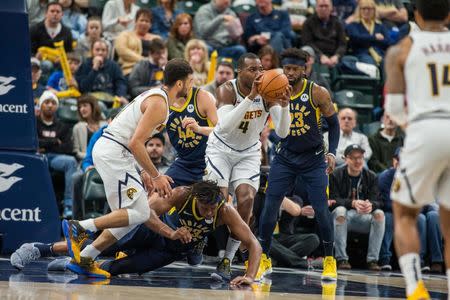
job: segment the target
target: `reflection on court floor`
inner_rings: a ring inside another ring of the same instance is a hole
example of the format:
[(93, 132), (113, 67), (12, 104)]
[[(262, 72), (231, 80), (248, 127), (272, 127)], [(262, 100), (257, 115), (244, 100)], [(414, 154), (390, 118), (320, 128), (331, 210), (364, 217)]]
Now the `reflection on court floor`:
[[(0, 259), (0, 299), (113, 299), (202, 299), (259, 299), (263, 298), (284, 299), (342, 299), (381, 298), (385, 299), (404, 298), (404, 284), (403, 279), (399, 273), (378, 273), (361, 271), (341, 272), (336, 284), (323, 284), (320, 279), (320, 271), (303, 271), (291, 269), (275, 268), (270, 277), (261, 282), (240, 290), (232, 290), (228, 284), (211, 281), (209, 275), (215, 266), (190, 267), (183, 263), (175, 263), (159, 270), (141, 275), (128, 275), (100, 281), (78, 276), (70, 272), (47, 272), (47, 264), (49, 260), (42, 259), (28, 265), (21, 273), (10, 266), (9, 259)], [(447, 285), (445, 276), (433, 275), (425, 276), (425, 281), (433, 299), (447, 299)], [(242, 269), (238, 267), (234, 271), (235, 276), (241, 273)]]

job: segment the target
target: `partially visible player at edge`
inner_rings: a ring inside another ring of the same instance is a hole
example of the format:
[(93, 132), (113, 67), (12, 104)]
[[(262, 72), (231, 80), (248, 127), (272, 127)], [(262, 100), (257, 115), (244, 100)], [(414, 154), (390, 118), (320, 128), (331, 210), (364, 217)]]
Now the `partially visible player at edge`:
[[(412, 33), (397, 45), (390, 48), (386, 56), (387, 92), (385, 108), (390, 117), (406, 130), (405, 144), (400, 157), (400, 165), (395, 175), (390, 196), (393, 201), (395, 245), (400, 267), (405, 279), (407, 299), (431, 299), (422, 279), (419, 253), (420, 245), (416, 224), (417, 217), (423, 206), (433, 203), (437, 200), (440, 206), (439, 212), (442, 232), (445, 239), (445, 261), (447, 268), (447, 279), (450, 290), (450, 152), (450, 140), (448, 136), (450, 129), (450, 33), (445, 26), (445, 22), (449, 15), (449, 0), (416, 0), (415, 20), (422, 31)], [(407, 102), (407, 110), (405, 106), (405, 97)]]
[[(258, 235), (264, 254), (269, 255), (273, 233), (276, 224), (280, 206), (285, 195), (292, 190), (296, 182), (296, 178), (300, 177), (311, 200), (324, 247), (325, 258), (323, 264), (322, 279), (335, 281), (337, 277), (336, 262), (333, 256), (334, 240), (334, 231), (333, 220), (328, 208), (326, 191), (328, 183), (328, 174), (332, 172), (335, 166), (335, 155), (339, 140), (340, 131), (336, 112), (328, 91), (324, 88), (305, 78), (306, 64), (309, 56), (307, 52), (294, 48), (289, 48), (282, 52), (281, 61), (284, 72), (293, 88), (290, 104), (290, 112), (292, 121), (290, 125), (289, 135), (281, 140), (280, 145), (271, 166), (268, 181), (268, 186), (262, 212), (260, 216)], [(325, 154), (321, 125), (321, 114), (329, 124), (329, 149)], [(271, 268), (271, 263), (269, 259), (266, 268)]]
[[(93, 149), (93, 156), (94, 164), (104, 183), (107, 200), (112, 212), (102, 217), (80, 221), (63, 221), (63, 231), (68, 243), (69, 254), (74, 261), (67, 267), (77, 273), (95, 277), (110, 277), (109, 273), (99, 269), (94, 260), (101, 252), (131, 231), (134, 227), (147, 221), (150, 216), (150, 211), (147, 201), (147, 191), (152, 189), (162, 197), (170, 197), (172, 178), (159, 173), (151, 161), (145, 148), (145, 142), (154, 134), (163, 129), (169, 117), (169, 107), (178, 98), (185, 98), (192, 87), (193, 81), (192, 77), (193, 71), (187, 61), (180, 59), (172, 59), (166, 66), (164, 73), (164, 84), (162, 88), (156, 88), (148, 90), (137, 97), (121, 111), (108, 127)], [(79, 243), (85, 235), (100, 230), (104, 230), (95, 241), (80, 252), (80, 247)], [(143, 168), (149, 176), (141, 182), (139, 168)]]
[[(216, 95), (218, 103), (218, 123), (209, 137), (206, 152), (206, 174), (203, 179), (217, 181), (225, 197), (228, 197), (229, 186), (237, 199), (237, 210), (244, 221), (248, 224), (253, 206), (253, 200), (259, 187), (261, 152), (260, 134), (264, 128), (270, 115), (274, 123), (276, 133), (282, 137), (288, 135), (290, 120), (289, 105), (290, 87), (286, 88), (279, 100), (268, 102), (258, 94), (258, 87), (261, 82), (261, 77), (263, 73), (263, 68), (259, 57), (252, 53), (246, 53), (240, 57), (237, 64), (238, 74), (236, 79), (228, 81), (217, 88)], [(231, 270), (230, 265), (241, 242), (232, 233), (228, 239), (224, 257), (217, 267), (216, 271), (211, 274), (212, 278), (219, 280), (231, 280)], [(248, 266), (247, 252), (244, 248), (245, 266)], [(259, 271), (255, 280), (259, 280), (263, 274)], [(261, 264), (265, 261), (263, 256)]]

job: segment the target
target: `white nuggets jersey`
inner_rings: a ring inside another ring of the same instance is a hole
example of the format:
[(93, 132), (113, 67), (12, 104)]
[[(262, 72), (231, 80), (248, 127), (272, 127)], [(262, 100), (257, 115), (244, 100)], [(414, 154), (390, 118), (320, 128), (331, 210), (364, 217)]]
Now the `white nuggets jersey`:
[[(213, 139), (217, 138), (231, 148), (240, 151), (248, 149), (259, 143), (260, 134), (264, 128), (268, 118), (269, 113), (265, 106), (264, 102), (261, 96), (259, 94), (254, 100), (252, 104), (245, 114), (242, 120), (240, 120), (238, 125), (235, 130), (228, 132), (222, 129), (220, 119), (215, 128), (213, 134)], [(245, 96), (241, 94), (237, 86), (236, 78), (230, 81), (232, 84), (235, 92), (236, 98), (235, 106), (239, 105), (245, 98)]]
[(131, 102), (125, 107), (121, 111), (108, 126), (104, 132), (114, 137), (116, 141), (117, 141), (127, 146), (129, 142), (134, 133), (139, 122), (143, 114), (141, 110), (141, 105), (144, 100), (150, 96), (157, 95), (162, 96), (165, 100), (167, 108), (166, 118), (163, 124), (162, 123), (149, 134), (149, 138), (155, 134), (159, 132), (164, 128), (169, 116), (168, 96), (166, 92), (160, 88), (154, 88), (142, 93), (138, 96)]
[(404, 71), (406, 83), (406, 97), (408, 105), (408, 120), (409, 122), (429, 116), (450, 116), (450, 32), (414, 32), (410, 35), (413, 41), (411, 48), (405, 64)]

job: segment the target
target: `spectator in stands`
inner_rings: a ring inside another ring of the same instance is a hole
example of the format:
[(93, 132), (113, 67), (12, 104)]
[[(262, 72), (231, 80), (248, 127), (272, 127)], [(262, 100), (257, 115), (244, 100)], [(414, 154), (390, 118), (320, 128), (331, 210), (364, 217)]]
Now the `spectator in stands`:
[(153, 16), (152, 33), (160, 36), (165, 40), (168, 38), (169, 32), (177, 16), (181, 11), (175, 8), (177, 0), (158, 0), (158, 6), (152, 9)]
[[(339, 115), (340, 133), (340, 137), (338, 147), (336, 151), (336, 165), (338, 166), (344, 164), (344, 151), (349, 145), (356, 144), (360, 146), (365, 150), (364, 154), (364, 158), (366, 162), (369, 160), (372, 154), (372, 151), (369, 144), (367, 136), (361, 133), (354, 131), (357, 123), (357, 112), (350, 108), (344, 108), (339, 111)], [(328, 133), (324, 133), (324, 140), (327, 146), (328, 137)]]
[(146, 143), (146, 148), (148, 155), (149, 153), (150, 158), (155, 166), (161, 174), (164, 174), (170, 166), (166, 158), (163, 156), (165, 144), (165, 139), (163, 135), (164, 134), (158, 133), (154, 135), (153, 135), (151, 139), (149, 139)]
[(72, 134), (69, 126), (59, 121), (56, 116), (59, 100), (51, 91), (45, 91), (39, 99), (40, 116), (37, 120), (37, 131), (39, 142), (39, 153), (46, 155), (51, 170), (64, 172), (65, 181), (64, 198), (64, 217), (71, 217), (72, 213), (72, 176), (75, 172), (78, 165), (73, 153)]
[[(420, 254), (422, 271), (426, 272), (439, 273), (443, 273), (443, 252), (442, 235), (440, 230), (438, 204), (424, 206), (418, 217), (417, 223), (420, 240)], [(383, 207), (386, 223), (384, 236), (380, 252), (380, 265), (382, 270), (391, 271), (392, 269), (390, 262), (392, 255), (391, 249), (394, 229), (392, 210), (392, 201), (390, 197), (391, 187), (393, 185), (394, 175), (399, 165), (399, 160), (400, 148), (397, 148), (393, 157), (392, 167), (386, 170), (379, 175), (378, 183), (379, 187), (381, 201), (383, 201)], [(426, 262), (427, 252), (429, 257), (431, 269)]]
[(211, 0), (210, 3), (202, 5), (197, 12), (194, 19), (194, 30), (198, 38), (203, 39), (208, 45), (210, 52), (213, 50), (217, 50), (220, 57), (229, 57), (236, 61), (238, 60), (240, 56), (246, 52), (246, 48), (238, 43), (243, 32), (242, 26), (234, 11), (230, 9), (231, 0)]
[(331, 0), (317, 0), (316, 5), (316, 13), (311, 16), (305, 21), (302, 32), (302, 40), (304, 45), (312, 46), (317, 56), (319, 63), (330, 68), (335, 67), (338, 63), (340, 59), (346, 52), (346, 39), (344, 27), (339, 19), (331, 14), (333, 9)]
[(399, 27), (404, 24), (408, 21), (408, 13), (402, 1), (403, 0), (376, 0), (378, 16), (385, 25), (390, 29), (395, 27)]
[[(81, 209), (81, 202), (83, 199), (82, 190), (84, 178), (85, 173), (94, 168), (94, 164), (92, 156), (92, 151), (94, 146), (98, 139), (102, 136), (103, 132), (107, 125), (105, 124), (95, 132), (89, 140), (89, 143), (86, 149), (86, 154), (81, 164), (81, 169), (74, 173), (72, 177), (73, 187), (73, 218), (78, 219), (83, 219), (80, 209)], [(107, 123), (109, 124), (120, 111), (120, 109), (116, 108), (115, 109), (111, 109), (107, 117)]]
[(113, 96), (117, 96), (121, 98), (121, 103), (126, 103), (129, 101), (125, 98), (127, 90), (127, 84), (119, 65), (115, 62), (107, 58), (108, 56), (108, 44), (103, 40), (98, 40), (92, 44), (92, 57), (84, 61), (76, 75), (77, 82), (79, 83), (80, 92), (84, 93), (97, 92), (103, 92)]
[(134, 98), (143, 92), (153, 87), (160, 86), (163, 80), (163, 69), (167, 62), (167, 49), (164, 43), (161, 39), (155, 39), (150, 46), (150, 54), (147, 59), (144, 59), (140, 61), (134, 66), (129, 78), (129, 84), (131, 96)]
[(194, 35), (193, 32), (193, 25), (192, 18), (189, 14), (181, 13), (175, 19), (175, 21), (171, 28), (169, 36), (167, 42), (168, 53), (169, 59), (178, 58), (184, 58), (185, 48), (188, 41), (192, 39)]
[[(90, 58), (91, 56), (92, 43), (102, 38), (103, 33), (102, 32), (102, 23), (100, 17), (96, 16), (93, 16), (88, 19), (86, 31), (79, 39), (77, 43), (76, 51), (81, 53), (84, 58)], [(107, 58), (112, 58), (111, 52), (112, 46), (109, 41), (105, 40), (108, 45), (109, 53)]]
[(81, 10), (77, 4), (74, 0), (60, 0), (57, 2), (62, 5), (63, 9), (63, 13), (62, 24), (71, 29), (72, 36), (74, 40), (78, 40), (83, 33), (85, 32), (87, 23), (87, 19), (85, 15), (81, 13)]
[(40, 62), (37, 58), (33, 57), (31, 59), (31, 71), (32, 87), (34, 103), (37, 104), (39, 101), (39, 99), (44, 91), (46, 90), (45, 86), (40, 83), (39, 81), (41, 77), (42, 71), (41, 73)]
[(136, 14), (140, 7), (134, 4), (135, 0), (109, 0), (105, 5), (102, 16), (102, 21), (105, 38), (106, 37), (111, 40), (115, 39), (117, 35), (123, 31), (131, 31), (134, 26), (134, 22)]
[(315, 58), (316, 57), (314, 49), (310, 46), (303, 46), (301, 49), (309, 54), (308, 60), (306, 63), (306, 70), (305, 72), (308, 79), (313, 81), (320, 86), (325, 87), (331, 95), (333, 95), (330, 84), (329, 84), (328, 80), (323, 77), (320, 73), (314, 70)]
[(209, 67), (208, 51), (207, 46), (202, 40), (196, 39), (191, 39), (187, 44), (185, 50), (185, 59), (187, 60), (194, 71), (193, 75), (194, 81), (194, 86), (200, 87), (206, 84), (208, 75)]
[(369, 168), (376, 173), (379, 173), (391, 167), (394, 154), (397, 148), (402, 146), (404, 137), (401, 131), (393, 120), (385, 113), (382, 118), (383, 126), (377, 133), (369, 138), (369, 144), (373, 152), (371, 157), (368, 163)]
[(260, 58), (262, 66), (263, 66), (264, 70), (268, 70), (276, 68), (279, 68), (279, 59), (278, 55), (275, 51), (270, 45), (266, 45), (260, 49), (258, 53), (258, 57)]
[[(73, 40), (72, 35), (70, 29), (63, 25), (62, 26), (61, 20), (63, 16), (63, 10), (62, 5), (56, 2), (52, 2), (47, 5), (44, 21), (40, 22), (35, 25), (30, 29), (31, 47), (31, 53), (36, 56), (38, 48), (45, 46), (47, 47), (54, 48), (54, 42), (64, 41), (64, 47), (67, 52), (72, 52)], [(37, 55), (37, 58), (40, 58), (40, 55)]]
[(392, 43), (388, 30), (384, 25), (376, 21), (377, 12), (375, 2), (372, 0), (360, 0), (357, 8), (355, 12), (355, 20), (346, 26), (346, 29), (349, 40), (349, 47), (352, 51), (352, 55), (358, 58), (358, 61), (365, 63), (374, 65), (382, 68), (385, 52)]
[(128, 31), (123, 31), (117, 36), (114, 43), (116, 52), (119, 58), (118, 62), (121, 67), (124, 76), (129, 76), (134, 65), (148, 56), (151, 42), (155, 39), (161, 39), (158, 35), (153, 34), (148, 32), (152, 25), (152, 14), (149, 9), (141, 8), (136, 13), (134, 30)]
[(256, 53), (264, 46), (269, 44), (274, 48), (277, 53), (281, 53), (285, 49), (291, 47), (293, 35), (292, 28), (289, 16), (287, 12), (274, 9), (270, 0), (256, 0), (257, 11), (248, 17), (245, 23), (244, 38), (247, 44), (247, 47), (249, 51)]
[(26, 0), (26, 7), (28, 14), (29, 26), (30, 28), (37, 24), (43, 21), (45, 17), (46, 7), (48, 3), (48, 0)]
[(56, 94), (58, 91), (62, 91), (67, 90), (70, 86), (78, 88), (78, 84), (75, 78), (75, 75), (79, 68), (81, 64), (81, 59), (79, 55), (73, 52), (67, 54), (67, 58), (69, 66), (70, 71), (72, 75), (72, 81), (68, 84), (66, 81), (62, 70), (58, 70), (52, 73), (49, 78), (47, 82), (47, 88)]
[(218, 62), (216, 69), (215, 75), (215, 79), (211, 82), (203, 87), (203, 89), (209, 92), (214, 95), (215, 98), (216, 94), (216, 88), (226, 82), (226, 81), (234, 79), (234, 70), (232, 62), (230, 59), (223, 59)]
[(335, 232), (335, 254), (338, 269), (351, 269), (351, 265), (348, 263), (349, 258), (346, 251), (348, 232), (369, 233), (369, 238), (367, 258), (367, 266), (369, 270), (379, 271), (378, 259), (385, 228), (385, 221), (383, 209), (381, 210), (382, 204), (378, 199), (378, 185), (376, 175), (371, 171), (364, 168), (364, 148), (357, 144), (353, 144), (346, 147), (344, 154), (346, 164), (334, 170), (330, 177), (330, 183), (329, 188), (330, 194), (329, 198), (336, 201), (336, 204), (332, 206)]
[(102, 113), (97, 101), (93, 96), (88, 95), (84, 95), (77, 99), (77, 103), (78, 113), (80, 121), (74, 125), (73, 130), (73, 144), (74, 148), (73, 152), (75, 153), (76, 157), (79, 161), (83, 160), (86, 155), (86, 151), (88, 143), (93, 134), (102, 126), (105, 125), (105, 121), (103, 121)]
[(282, 0), (281, 9), (287, 11), (289, 15), (292, 27), (296, 32), (300, 32), (307, 17), (310, 14), (311, 4), (309, 0)]
[(357, 0), (333, 0), (333, 14), (338, 17), (341, 22), (343, 23), (347, 23), (347, 24), (353, 21), (353, 13), (354, 13), (357, 6)]

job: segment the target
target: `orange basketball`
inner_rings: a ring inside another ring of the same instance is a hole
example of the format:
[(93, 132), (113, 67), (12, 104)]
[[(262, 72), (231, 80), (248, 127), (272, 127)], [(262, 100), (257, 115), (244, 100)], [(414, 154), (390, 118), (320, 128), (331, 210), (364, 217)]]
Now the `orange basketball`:
[(261, 79), (261, 83), (258, 90), (259, 94), (267, 101), (270, 102), (279, 100), (285, 92), (286, 88), (289, 84), (289, 82), (287, 78), (283, 72), (283, 70), (278, 68), (279, 69), (273, 69), (265, 71)]

